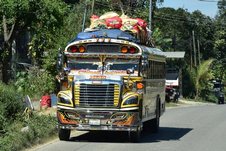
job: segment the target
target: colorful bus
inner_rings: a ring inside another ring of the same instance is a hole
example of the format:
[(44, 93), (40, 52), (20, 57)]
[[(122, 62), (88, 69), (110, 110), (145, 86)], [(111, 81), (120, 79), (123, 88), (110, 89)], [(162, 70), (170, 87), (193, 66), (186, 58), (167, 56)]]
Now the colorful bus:
[(156, 132), (158, 131), (159, 127), (160, 116), (165, 112), (165, 68), (166, 58), (163, 52), (159, 49), (139, 44), (139, 40), (127, 33), (117, 29), (106, 29), (96, 31), (79, 33), (76, 38), (67, 45), (63, 52), (59, 54), (58, 64), (60, 81), (60, 91), (58, 94), (57, 112), (59, 135), (59, 140), (69, 140), (71, 130), (74, 129), (84, 131), (94, 131), (98, 130), (105, 131), (127, 131), (129, 139), (133, 142), (139, 141), (140, 135), (142, 130)]

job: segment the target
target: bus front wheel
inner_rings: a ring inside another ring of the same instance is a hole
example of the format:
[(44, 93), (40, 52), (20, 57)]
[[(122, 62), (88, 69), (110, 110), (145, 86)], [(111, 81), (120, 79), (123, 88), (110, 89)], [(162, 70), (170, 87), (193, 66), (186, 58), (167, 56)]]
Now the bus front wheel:
[(71, 130), (67, 129), (59, 129), (58, 134), (60, 140), (64, 141), (68, 141), (70, 137)]
[(129, 131), (128, 133), (129, 141), (131, 142), (135, 142), (136, 143), (140, 141), (141, 134), (141, 130), (139, 129), (136, 131)]

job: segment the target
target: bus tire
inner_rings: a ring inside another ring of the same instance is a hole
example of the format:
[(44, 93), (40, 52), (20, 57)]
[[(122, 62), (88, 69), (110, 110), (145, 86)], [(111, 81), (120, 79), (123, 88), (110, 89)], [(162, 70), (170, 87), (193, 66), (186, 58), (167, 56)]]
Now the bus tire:
[(132, 142), (136, 143), (140, 141), (141, 134), (141, 130), (139, 129), (136, 131), (129, 131), (128, 134), (129, 141)]
[(157, 117), (156, 118), (151, 120), (150, 123), (151, 121), (151, 130), (153, 133), (157, 133), (159, 130), (159, 125), (160, 119), (161, 118)]
[(160, 117), (157, 117), (153, 119), (148, 121), (144, 122), (143, 127), (143, 131), (146, 133), (157, 133), (159, 130)]
[(146, 133), (150, 133), (151, 131), (151, 120), (147, 120), (149, 121), (145, 121), (143, 124), (143, 131)]
[(60, 128), (58, 132), (58, 136), (60, 140), (64, 141), (68, 141), (70, 137), (71, 130), (69, 129), (62, 129)]
[(157, 133), (159, 130), (160, 116), (160, 101), (161, 103), (160, 99), (157, 100), (156, 111), (156, 118), (152, 119), (150, 122), (151, 127), (151, 131), (154, 133)]
[(157, 133), (159, 131), (160, 115), (160, 99), (157, 99), (156, 104), (156, 117), (154, 119), (147, 121), (143, 123), (143, 131), (149, 133)]

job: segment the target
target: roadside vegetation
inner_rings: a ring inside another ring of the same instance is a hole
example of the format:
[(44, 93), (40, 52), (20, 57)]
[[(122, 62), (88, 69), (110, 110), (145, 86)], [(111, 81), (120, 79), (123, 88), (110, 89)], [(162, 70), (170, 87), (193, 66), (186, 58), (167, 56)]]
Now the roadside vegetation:
[(24, 149), (38, 143), (42, 143), (44, 139), (53, 135), (56, 135), (56, 121), (55, 117), (47, 115), (41, 115), (36, 112), (32, 112), (27, 109), (24, 101), (22, 96), (17, 91), (14, 86), (0, 83), (0, 141), (1, 151), (16, 151)]
[[(4, 83), (0, 83), (0, 150), (7, 151), (18, 151), (38, 143), (42, 143), (44, 138), (56, 135), (56, 121), (55, 117), (48, 115), (43, 115), (36, 111), (31, 111), (27, 109), (24, 100), (25, 96), (29, 95), (32, 101), (38, 101), (44, 92), (56, 92), (56, 82), (55, 76), (57, 75), (56, 64), (58, 51), (63, 49), (67, 42), (74, 38), (76, 34), (83, 29), (82, 25), (84, 16), (83, 12), (87, 8), (86, 20), (84, 24), (86, 28), (90, 25), (89, 18), (92, 14), (100, 15), (113, 9), (122, 15), (122, 9), (125, 14), (134, 18), (138, 17), (148, 21), (149, 10), (147, 0), (139, 0), (130, 3), (126, 0), (96, 0), (94, 7), (91, 0), (82, 1), (76, 0), (41, 0), (37, 1), (25, 0), (21, 1), (15, 0), (5, 0), (0, 2), (0, 58)], [(219, 0), (218, 5), (219, 10), (218, 15), (214, 18), (207, 17), (199, 11), (191, 13), (184, 9), (162, 8), (156, 8), (158, 0), (153, 0), (153, 23), (152, 27), (153, 33), (153, 41), (155, 45), (165, 51), (186, 51), (184, 60), (171, 60), (168, 64), (182, 69), (183, 77), (183, 96), (187, 99), (194, 99), (215, 102), (216, 98), (212, 89), (213, 86), (212, 79), (221, 79), (226, 86), (226, 72), (225, 68), (226, 64), (226, 31), (225, 27), (226, 15), (226, 0)], [(19, 36), (29, 34), (29, 39), (27, 45), (22, 49), (26, 49), (26, 54), (15, 56), (12, 51), (15, 40), (24, 39)], [(23, 60), (24, 56), (28, 59), (31, 66), (23, 70), (17, 70), (15, 62)], [(192, 39), (192, 32), (195, 32), (195, 39), (196, 58), (194, 58), (194, 51)], [(12, 58), (16, 59), (10, 64), (10, 62)], [(10, 73), (8, 69), (12, 69)]]

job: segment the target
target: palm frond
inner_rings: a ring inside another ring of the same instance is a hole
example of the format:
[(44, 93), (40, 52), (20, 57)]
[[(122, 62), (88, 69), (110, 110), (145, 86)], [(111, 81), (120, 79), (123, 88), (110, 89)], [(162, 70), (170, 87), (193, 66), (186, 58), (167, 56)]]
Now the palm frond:
[(210, 60), (206, 60), (199, 65), (197, 69), (196, 79), (195, 82), (196, 80), (195, 84), (197, 95), (199, 95), (199, 91), (201, 88), (201, 81), (209, 80), (212, 76), (211, 72), (210, 71), (210, 66), (214, 60), (215, 59), (208, 59)]

